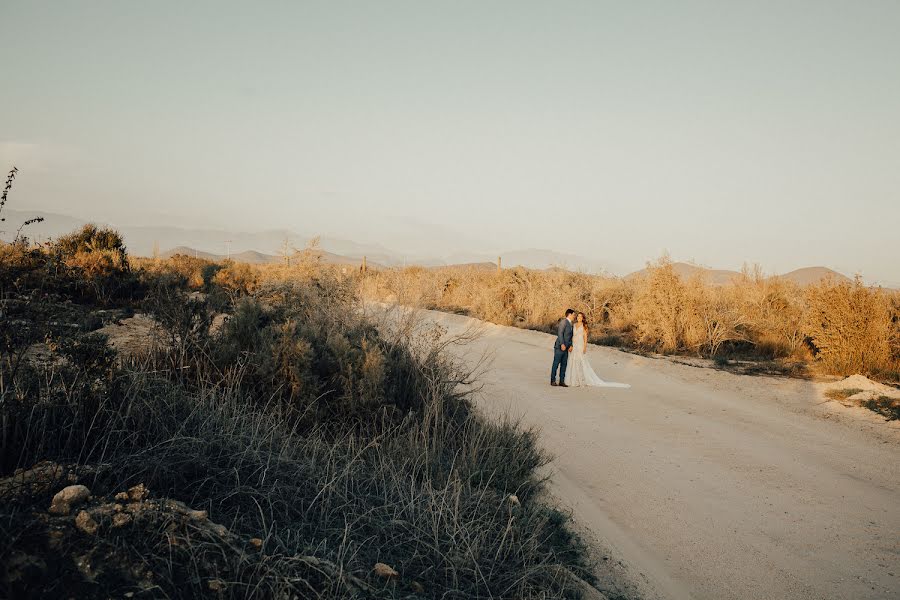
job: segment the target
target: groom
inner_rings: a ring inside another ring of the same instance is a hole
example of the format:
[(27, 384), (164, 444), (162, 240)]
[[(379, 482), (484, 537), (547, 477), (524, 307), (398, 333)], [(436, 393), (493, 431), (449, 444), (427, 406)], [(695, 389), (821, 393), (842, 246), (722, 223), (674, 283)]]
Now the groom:
[[(572, 351), (573, 329), (573, 323), (575, 316), (575, 311), (572, 309), (566, 309), (565, 318), (561, 319), (558, 325), (558, 334), (554, 346), (554, 355), (553, 364), (551, 372), (551, 386), (568, 387), (565, 382), (565, 377), (568, 358), (568, 353)], [(559, 369), (559, 383), (558, 385), (556, 379), (557, 369)]]

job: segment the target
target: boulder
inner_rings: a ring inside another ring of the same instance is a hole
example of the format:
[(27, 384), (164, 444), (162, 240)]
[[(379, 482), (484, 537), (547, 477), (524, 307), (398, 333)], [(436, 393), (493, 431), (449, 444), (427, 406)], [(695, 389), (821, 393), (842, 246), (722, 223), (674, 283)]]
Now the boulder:
[(85, 502), (90, 496), (90, 491), (85, 485), (72, 485), (64, 488), (54, 496), (49, 511), (51, 514), (66, 515), (71, 511), (72, 507)]

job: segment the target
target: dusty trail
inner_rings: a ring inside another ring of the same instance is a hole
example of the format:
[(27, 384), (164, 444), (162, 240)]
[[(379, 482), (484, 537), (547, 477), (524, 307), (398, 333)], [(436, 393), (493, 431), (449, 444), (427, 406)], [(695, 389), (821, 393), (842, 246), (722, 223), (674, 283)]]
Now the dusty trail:
[[(632, 384), (632, 390), (550, 388), (551, 335), (485, 324), (481, 339), (455, 351), (470, 359), (489, 349), (494, 358), (479, 405), (487, 412), (509, 412), (541, 428), (543, 445), (554, 454), (553, 491), (614, 556), (623, 560), (641, 591), (648, 597), (724, 599), (900, 598), (900, 428), (869, 415), (848, 415), (845, 409), (821, 403), (814, 384), (795, 380), (741, 376), (591, 346), (590, 362), (602, 378)], [(465, 317), (427, 311), (422, 315), (458, 334), (476, 321)]]

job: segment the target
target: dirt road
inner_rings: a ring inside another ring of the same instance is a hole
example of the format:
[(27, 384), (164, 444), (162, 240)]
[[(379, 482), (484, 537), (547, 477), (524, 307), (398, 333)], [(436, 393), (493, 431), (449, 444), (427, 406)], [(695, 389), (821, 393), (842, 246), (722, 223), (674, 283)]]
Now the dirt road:
[[(632, 384), (632, 389), (566, 389), (549, 387), (552, 337), (541, 333), (485, 324), (481, 339), (455, 351), (471, 359), (487, 349), (495, 355), (479, 405), (487, 412), (509, 412), (542, 429), (543, 445), (555, 455), (552, 476), (554, 493), (617, 559), (622, 559), (646, 597), (725, 599), (900, 598), (900, 428), (868, 414), (848, 414), (846, 409), (822, 402), (812, 382), (736, 375), (590, 346), (590, 361), (601, 378)], [(426, 311), (424, 316), (458, 334), (475, 321), (461, 316)]]

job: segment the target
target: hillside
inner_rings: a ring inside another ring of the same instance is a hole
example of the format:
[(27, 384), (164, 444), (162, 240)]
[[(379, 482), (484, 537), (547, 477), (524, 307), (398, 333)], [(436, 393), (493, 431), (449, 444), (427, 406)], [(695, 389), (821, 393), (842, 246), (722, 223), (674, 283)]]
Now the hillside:
[(429, 268), (436, 269), (458, 269), (460, 270), (473, 269), (486, 271), (497, 270), (497, 264), (485, 261), (483, 262), (478, 262), (460, 263), (443, 266), (434, 266)]
[[(688, 279), (697, 275), (702, 276), (707, 283), (714, 285), (724, 285), (730, 283), (733, 278), (739, 276), (739, 272), (730, 270), (712, 269), (682, 262), (674, 262), (672, 264), (677, 275), (683, 279)], [(646, 268), (625, 275), (624, 279), (629, 280), (641, 278), (645, 276), (647, 272)]]
[(826, 278), (832, 278), (836, 281), (851, 281), (850, 278), (838, 272), (826, 267), (820, 266), (797, 269), (781, 275), (778, 277), (791, 281), (800, 285), (808, 285), (816, 283)]
[[(688, 279), (699, 274), (710, 285), (725, 285), (731, 282), (733, 278), (742, 275), (738, 272), (731, 270), (712, 269), (682, 262), (674, 262), (673, 266), (677, 275), (683, 279)], [(797, 269), (786, 273), (774, 276), (782, 279), (790, 281), (802, 286), (814, 284), (826, 278), (832, 278), (836, 281), (851, 281), (851, 279), (838, 272), (826, 267), (818, 266)], [(645, 276), (647, 269), (641, 269), (625, 276), (624, 279), (631, 280)]]

